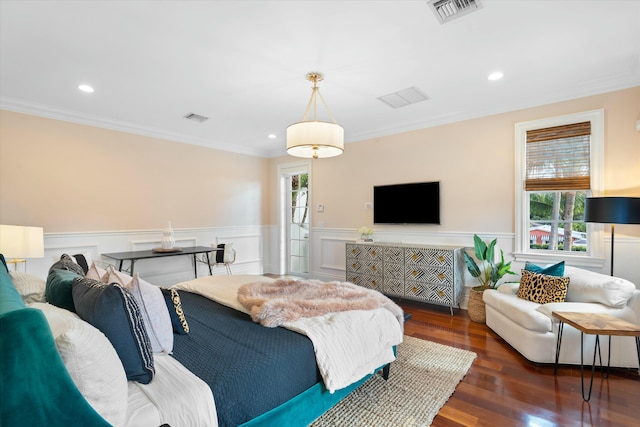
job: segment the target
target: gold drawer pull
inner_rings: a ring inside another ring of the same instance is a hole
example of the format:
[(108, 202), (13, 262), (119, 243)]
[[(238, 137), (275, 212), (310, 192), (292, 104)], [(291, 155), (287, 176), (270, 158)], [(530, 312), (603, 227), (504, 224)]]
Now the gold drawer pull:
[(374, 250), (371, 252), (372, 256), (376, 256), (377, 254), (378, 253)]
[(446, 277), (445, 276), (444, 273), (439, 273), (438, 276), (439, 279), (442, 280)]
[(373, 272), (376, 272), (377, 270), (376, 266), (372, 266), (372, 268), (371, 268)]
[(412, 274), (414, 277), (418, 275), (418, 273), (415, 269), (414, 271), (413, 269)]
[(413, 253), (412, 258), (414, 261), (417, 260), (418, 256), (416, 253)]
[(355, 269), (357, 265), (356, 263), (353, 263), (352, 266), (353, 269)]
[(445, 292), (442, 290), (441, 289), (438, 293), (438, 295), (442, 298), (446, 297), (445, 296)]
[(412, 291), (415, 295), (417, 293), (418, 289), (415, 285), (412, 289)]
[(441, 263), (445, 261), (445, 259), (441, 254), (438, 259)]

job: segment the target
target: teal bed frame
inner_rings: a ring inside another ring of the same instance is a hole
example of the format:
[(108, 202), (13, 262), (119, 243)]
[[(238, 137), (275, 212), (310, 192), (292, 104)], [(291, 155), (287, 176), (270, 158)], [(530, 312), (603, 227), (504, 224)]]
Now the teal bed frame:
[[(95, 427), (110, 426), (89, 404), (73, 382), (57, 350), (51, 330), (41, 310), (27, 308), (12, 282), (4, 257), (0, 253), (0, 358), (2, 367), (0, 371), (0, 426), (54, 426), (85, 425)], [(345, 388), (329, 393), (322, 383), (318, 383), (281, 405), (243, 424), (242, 427), (253, 427), (270, 425), (298, 427), (307, 426), (372, 376), (372, 374)], [(383, 369), (388, 376), (388, 365)]]

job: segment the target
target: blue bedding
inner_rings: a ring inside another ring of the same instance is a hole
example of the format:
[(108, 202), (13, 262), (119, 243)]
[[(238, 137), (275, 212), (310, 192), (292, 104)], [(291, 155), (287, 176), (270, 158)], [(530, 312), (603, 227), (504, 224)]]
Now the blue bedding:
[(307, 337), (283, 328), (267, 328), (253, 322), (249, 316), (196, 294), (180, 291), (180, 296), (184, 313), (190, 328), (189, 335), (174, 335), (174, 357), (187, 368), (209, 385), (213, 393), (220, 426), (236, 426), (272, 409), (306, 390), (321, 380), (317, 367), (312, 343)]

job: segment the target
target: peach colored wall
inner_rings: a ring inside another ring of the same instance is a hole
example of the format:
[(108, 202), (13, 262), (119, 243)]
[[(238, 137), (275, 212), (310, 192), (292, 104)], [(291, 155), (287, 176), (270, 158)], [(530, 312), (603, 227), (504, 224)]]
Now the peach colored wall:
[[(419, 229), (431, 232), (514, 232), (514, 172), (515, 123), (604, 108), (605, 115), (605, 195), (640, 196), (640, 133), (635, 130), (635, 121), (640, 119), (640, 86), (629, 89), (430, 128), (364, 141), (347, 144), (343, 156), (313, 161), (312, 194), (314, 204), (324, 203), (324, 213), (314, 213), (312, 220), (315, 228), (322, 224), (329, 228), (354, 228), (372, 223), (372, 211), (364, 207), (365, 202), (372, 202), (372, 186), (382, 184), (437, 180), (441, 182), (441, 225), (423, 225)], [(275, 176), (278, 164), (293, 161), (289, 156), (272, 160), (271, 173)], [(640, 226), (626, 226), (629, 234), (640, 235)], [(379, 229), (399, 229), (404, 226), (375, 226)], [(273, 224), (277, 208), (274, 204), (270, 215)], [(412, 207), (420, 205), (417, 200)]]
[(7, 111), (0, 111), (0, 223), (41, 226), (48, 232), (153, 229), (164, 228), (170, 219), (174, 228), (216, 227), (221, 226), (258, 225), (266, 223), (269, 209), (268, 163), (266, 159), (211, 149)]

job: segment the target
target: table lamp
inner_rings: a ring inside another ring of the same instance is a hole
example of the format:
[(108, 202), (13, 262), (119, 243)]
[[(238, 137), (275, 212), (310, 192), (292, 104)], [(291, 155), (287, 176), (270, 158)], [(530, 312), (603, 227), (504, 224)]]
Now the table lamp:
[(611, 223), (611, 276), (614, 275), (613, 269), (614, 263), (614, 234), (615, 224), (640, 224), (640, 197), (591, 197), (586, 199), (585, 206), (585, 222), (606, 223)]
[(14, 264), (14, 270), (17, 270), (17, 264), (21, 263), (25, 263), (25, 272), (26, 270), (26, 258), (40, 258), (44, 257), (44, 240), (42, 227), (34, 227), (7, 225), (0, 225), (0, 251), (7, 259), (7, 264)]

